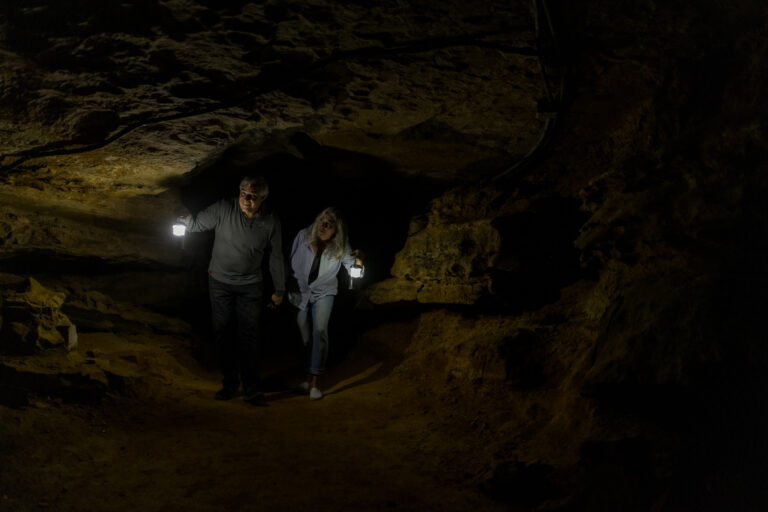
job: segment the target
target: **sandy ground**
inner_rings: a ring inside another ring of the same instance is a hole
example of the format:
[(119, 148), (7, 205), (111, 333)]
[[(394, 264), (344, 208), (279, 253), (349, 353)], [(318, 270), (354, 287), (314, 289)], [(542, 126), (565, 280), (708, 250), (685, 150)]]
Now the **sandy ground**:
[(123, 337), (107, 333), (82, 334), (78, 353), (86, 362), (128, 376), (127, 394), (110, 394), (98, 404), (73, 404), (41, 397), (22, 410), (0, 406), (0, 511), (183, 511), (416, 510), (497, 511), (503, 508), (478, 491), (475, 481), (481, 468), (472, 465), (473, 434), (445, 421), (451, 413), (439, 410), (439, 403), (411, 388), (397, 373), (386, 369), (386, 362), (360, 350), (352, 351), (326, 378), (324, 400), (312, 401), (291, 389), (300, 376), (287, 370), (294, 362), (271, 361), (265, 376), (269, 385), (264, 405), (254, 406), (237, 397), (225, 403), (212, 398), (220, 383), (218, 374), (197, 364), (180, 338), (147, 335)]

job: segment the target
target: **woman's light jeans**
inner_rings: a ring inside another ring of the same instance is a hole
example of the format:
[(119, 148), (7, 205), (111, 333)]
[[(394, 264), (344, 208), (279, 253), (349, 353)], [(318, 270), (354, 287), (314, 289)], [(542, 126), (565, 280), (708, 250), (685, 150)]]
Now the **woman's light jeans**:
[[(333, 306), (335, 296), (331, 295), (327, 295), (308, 305), (307, 310), (299, 310), (297, 316), (297, 322), (304, 345), (308, 346), (310, 342), (310, 334), (312, 342), (310, 364), (308, 370), (311, 375), (320, 375), (325, 372), (328, 353), (329, 338), (328, 337), (328, 326)], [(310, 323), (310, 310), (311, 312), (311, 326)]]

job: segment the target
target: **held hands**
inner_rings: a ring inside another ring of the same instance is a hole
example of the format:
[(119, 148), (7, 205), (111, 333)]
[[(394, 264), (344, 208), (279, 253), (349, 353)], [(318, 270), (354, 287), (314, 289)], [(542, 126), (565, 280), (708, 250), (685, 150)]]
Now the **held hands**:
[(283, 296), (278, 296), (274, 294), (271, 297), (271, 301), (267, 305), (268, 308), (273, 309), (277, 308), (282, 302), (283, 298)]

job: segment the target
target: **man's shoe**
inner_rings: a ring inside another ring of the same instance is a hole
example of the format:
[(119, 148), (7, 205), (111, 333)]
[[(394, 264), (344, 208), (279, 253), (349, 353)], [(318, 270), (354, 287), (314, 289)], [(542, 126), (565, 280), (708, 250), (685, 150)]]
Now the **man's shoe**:
[(224, 387), (215, 393), (215, 400), (229, 400), (234, 397), (237, 393), (237, 389), (230, 388)]
[(309, 398), (312, 400), (318, 400), (323, 398), (323, 393), (316, 387), (312, 387), (309, 394)]
[(252, 404), (256, 404), (263, 403), (264, 399), (264, 394), (261, 390), (254, 388), (246, 389), (244, 399), (245, 401)]

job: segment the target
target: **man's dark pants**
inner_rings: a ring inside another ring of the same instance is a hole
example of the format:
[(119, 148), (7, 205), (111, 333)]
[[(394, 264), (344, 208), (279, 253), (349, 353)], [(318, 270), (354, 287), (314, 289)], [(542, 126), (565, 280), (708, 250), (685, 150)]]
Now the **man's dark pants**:
[[(232, 285), (218, 281), (209, 276), (209, 288), (212, 317), (213, 334), (221, 371), (223, 375), (223, 387), (232, 390), (237, 390), (241, 381), (246, 392), (259, 389), (259, 379), (258, 343), (260, 318), (263, 306), (262, 284)], [(228, 327), (234, 319), (235, 325), (234, 336)]]

